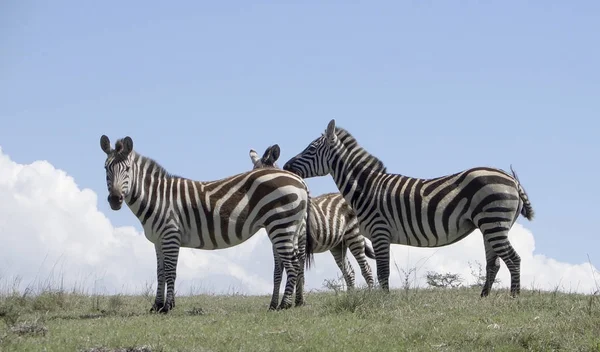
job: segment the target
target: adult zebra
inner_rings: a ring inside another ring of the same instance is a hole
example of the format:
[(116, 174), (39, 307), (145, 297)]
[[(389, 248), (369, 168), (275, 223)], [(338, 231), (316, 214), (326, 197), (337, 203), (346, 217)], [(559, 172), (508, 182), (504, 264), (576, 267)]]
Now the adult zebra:
[(134, 151), (130, 136), (117, 140), (112, 150), (108, 136), (102, 135), (100, 141), (101, 148), (106, 154), (105, 166), (109, 206), (116, 211), (120, 209), (124, 201), (141, 222), (146, 238), (155, 245), (157, 261), (157, 278), (158, 282), (155, 301), (150, 311), (167, 312), (175, 306), (174, 289), (176, 270), (180, 247), (195, 248), (209, 250), (228, 248), (242, 243), (250, 238), (261, 228), (265, 228), (272, 243), (274, 251), (287, 271), (287, 281), (281, 304), (277, 307), (279, 296), (279, 283), (274, 290), (269, 309), (285, 309), (291, 307), (291, 296), (295, 287), (300, 293), (297, 297), (296, 305), (303, 304), (303, 288), (296, 284), (297, 278), (304, 273), (303, 258), (298, 258), (297, 247), (306, 245), (298, 241), (308, 215), (308, 189), (303, 179), (287, 171), (272, 169), (258, 169), (210, 182), (199, 182), (170, 174), (155, 161)]
[[(374, 283), (372, 272), (366, 257), (375, 259), (375, 255), (371, 246), (360, 232), (356, 215), (354, 211), (339, 192), (322, 194), (317, 197), (312, 197), (309, 204), (310, 210), (308, 220), (308, 226), (313, 237), (310, 243), (314, 243), (311, 253), (321, 253), (329, 250), (342, 273), (348, 289), (354, 288), (355, 282), (355, 273), (346, 255), (348, 248), (356, 260), (368, 287), (372, 287)], [(279, 168), (276, 162), (280, 155), (280, 146), (276, 144), (267, 148), (261, 158), (255, 150), (251, 149), (249, 155), (254, 169), (263, 168)]]
[(508, 233), (520, 213), (529, 220), (533, 219), (534, 211), (525, 191), (511, 167), (513, 177), (499, 169), (484, 167), (471, 168), (454, 174), (426, 180), (388, 173), (383, 163), (360, 146), (357, 141), (347, 130), (337, 127), (333, 118), (329, 123), (324, 134), (314, 140), (300, 153), (288, 161), (282, 168), (306, 178), (331, 174), (339, 190), (357, 213), (362, 233), (371, 239), (376, 254), (377, 276), (382, 289), (388, 291), (390, 243), (421, 247), (439, 247), (455, 243), (479, 228), (483, 234), (486, 259), (486, 281), (481, 292), (482, 297), (488, 295), (500, 267), (499, 257), (503, 259), (511, 274), (511, 293), (513, 297), (520, 293), (520, 257), (508, 241)]

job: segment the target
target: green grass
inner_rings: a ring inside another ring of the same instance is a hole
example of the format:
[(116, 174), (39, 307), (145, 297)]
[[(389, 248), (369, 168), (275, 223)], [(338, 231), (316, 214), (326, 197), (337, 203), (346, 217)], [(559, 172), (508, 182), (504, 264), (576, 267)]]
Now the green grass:
[(12, 294), (0, 298), (0, 350), (5, 351), (210, 351), (522, 351), (600, 351), (600, 304), (598, 296), (524, 290), (518, 299), (511, 299), (506, 290), (494, 290), (488, 298), (480, 299), (478, 289), (460, 288), (456, 289), (422, 289), (400, 290), (385, 294), (377, 290), (371, 291), (308, 293), (306, 306), (283, 311), (267, 312), (269, 296), (216, 295), (178, 296), (176, 309), (166, 315), (150, 314), (151, 296), (100, 296), (71, 294), (60, 291), (48, 291), (35, 296)]

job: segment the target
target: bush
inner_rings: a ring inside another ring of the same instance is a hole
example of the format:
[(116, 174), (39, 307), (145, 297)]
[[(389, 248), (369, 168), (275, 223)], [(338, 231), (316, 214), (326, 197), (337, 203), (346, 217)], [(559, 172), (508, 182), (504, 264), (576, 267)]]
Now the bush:
[(426, 281), (428, 286), (432, 287), (441, 288), (445, 288), (449, 287), (453, 288), (461, 286), (462, 282), (462, 278), (458, 274), (448, 273), (443, 274), (431, 271), (426, 273)]

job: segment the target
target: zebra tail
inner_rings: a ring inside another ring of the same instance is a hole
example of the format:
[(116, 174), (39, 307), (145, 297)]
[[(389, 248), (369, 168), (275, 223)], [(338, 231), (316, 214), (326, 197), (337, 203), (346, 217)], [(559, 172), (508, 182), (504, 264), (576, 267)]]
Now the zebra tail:
[[(306, 216), (305, 233), (306, 240), (305, 243), (305, 250), (306, 264), (305, 266), (307, 269), (311, 267), (312, 263), (314, 260), (314, 239), (311, 233), (310, 228), (310, 219), (311, 199), (309, 194), (307, 200)], [(308, 190), (307, 193), (308, 195)]]
[(365, 255), (369, 258), (375, 260), (376, 258), (375, 253), (372, 247), (365, 237), (364, 239), (365, 249)]
[(527, 219), (532, 222), (535, 214), (531, 203), (525, 190), (521, 184), (516, 173), (513, 169), (512, 165), (510, 165), (511, 172), (516, 181), (517, 185), (518, 192), (520, 197), (523, 202), (523, 206), (521, 210), (521, 214)]

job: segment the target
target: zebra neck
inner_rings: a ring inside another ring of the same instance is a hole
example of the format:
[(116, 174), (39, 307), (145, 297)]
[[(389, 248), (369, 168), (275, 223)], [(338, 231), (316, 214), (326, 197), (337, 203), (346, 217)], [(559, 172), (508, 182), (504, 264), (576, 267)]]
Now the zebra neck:
[(144, 225), (148, 219), (160, 211), (161, 207), (158, 203), (165, 200), (163, 196), (167, 182), (171, 177), (163, 167), (150, 158), (135, 154), (133, 158), (130, 191), (125, 200), (131, 210), (142, 223)]
[(363, 148), (354, 143), (351, 149), (340, 142), (334, 151), (332, 160), (333, 160), (331, 169), (333, 178), (340, 192), (344, 197), (358, 213), (367, 199), (374, 193), (376, 177), (386, 170), (380, 160), (370, 154)]

